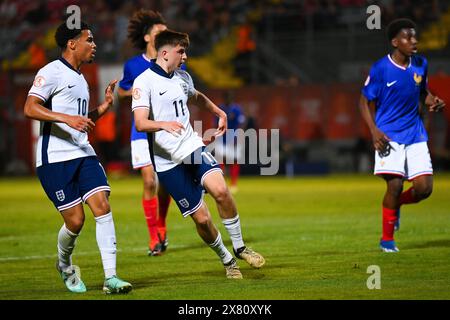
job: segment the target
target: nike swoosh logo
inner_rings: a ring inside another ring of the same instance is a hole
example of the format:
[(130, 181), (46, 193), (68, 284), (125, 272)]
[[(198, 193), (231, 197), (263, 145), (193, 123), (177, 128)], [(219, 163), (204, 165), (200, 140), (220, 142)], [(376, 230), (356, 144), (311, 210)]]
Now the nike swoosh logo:
[(387, 85), (387, 87), (391, 87), (393, 85), (398, 81), (396, 80), (397, 81), (389, 82), (385, 85)]
[(167, 91), (167, 90), (163, 92), (159, 92), (159, 94), (160, 96), (166, 93)]
[(74, 87), (75, 86), (77, 85), (68, 85), (68, 87), (69, 89)]

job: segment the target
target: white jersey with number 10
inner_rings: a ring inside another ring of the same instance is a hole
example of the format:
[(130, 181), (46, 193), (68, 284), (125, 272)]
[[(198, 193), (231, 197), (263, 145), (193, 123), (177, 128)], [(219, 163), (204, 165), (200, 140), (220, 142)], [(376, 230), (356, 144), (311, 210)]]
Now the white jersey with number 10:
[[(83, 75), (72, 67), (65, 59), (61, 58), (48, 64), (38, 71), (28, 95), (35, 96), (42, 100), (45, 107), (55, 112), (73, 115), (88, 116), (89, 108), (89, 90), (88, 85)], [(65, 161), (95, 155), (95, 151), (89, 143), (87, 133), (76, 130), (64, 123), (54, 122), (47, 122), (41, 121), (40, 134), (37, 145), (36, 158), (36, 167), (46, 164)]]

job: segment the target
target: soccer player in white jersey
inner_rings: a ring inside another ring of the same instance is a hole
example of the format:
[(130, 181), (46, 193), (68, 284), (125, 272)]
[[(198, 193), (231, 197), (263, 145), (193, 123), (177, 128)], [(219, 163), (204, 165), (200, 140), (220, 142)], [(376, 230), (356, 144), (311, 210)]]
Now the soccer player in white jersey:
[(155, 46), (157, 50), (157, 57), (155, 63), (136, 78), (133, 84), (132, 103), (136, 128), (140, 131), (148, 132), (151, 157), (160, 182), (174, 199), (184, 217), (191, 216), (196, 225), (198, 234), (217, 254), (225, 267), (227, 278), (240, 279), (242, 275), (235, 260), (224, 245), (219, 231), (213, 223), (207, 207), (202, 196), (206, 190), (214, 199), (217, 205), (219, 214), (231, 239), (235, 256), (244, 260), (256, 269), (262, 267), (266, 260), (260, 254), (245, 246), (242, 235), (239, 216), (233, 199), (228, 189), (220, 167), (212, 155), (206, 151), (201, 138), (194, 132), (190, 122), (190, 116), (188, 105), (192, 103), (211, 112), (219, 117), (217, 136), (223, 135), (226, 131), (227, 115), (203, 94), (195, 89), (190, 75), (179, 67), (187, 60), (186, 49), (189, 44), (188, 35), (170, 30), (164, 30), (155, 37)]
[(113, 293), (128, 293), (132, 288), (131, 284), (120, 279), (116, 274), (116, 240), (114, 223), (108, 198), (110, 190), (105, 173), (97, 158), (94, 150), (88, 140), (87, 132), (93, 129), (96, 120), (108, 111), (113, 102), (113, 92), (117, 80), (111, 82), (105, 91), (105, 101), (95, 109), (89, 112), (89, 86), (80, 71), (81, 64), (92, 62), (95, 56), (96, 48), (91, 30), (84, 22), (79, 29), (69, 29), (65, 21), (57, 29), (55, 35), (56, 43), (62, 50), (61, 57), (40, 69), (29, 92), (24, 108), (24, 114), (29, 118), (40, 121), (40, 134), (37, 147), (36, 162), (38, 176), (47, 195), (61, 214), (64, 223), (59, 232), (57, 241), (58, 259), (56, 267), (68, 289), (72, 292), (80, 293), (85, 292), (86, 288), (77, 271), (76, 266), (72, 265), (72, 254), (78, 236), (83, 226), (85, 217), (83, 202), (89, 206), (96, 220), (96, 237), (102, 260), (105, 276), (103, 291), (108, 294)]

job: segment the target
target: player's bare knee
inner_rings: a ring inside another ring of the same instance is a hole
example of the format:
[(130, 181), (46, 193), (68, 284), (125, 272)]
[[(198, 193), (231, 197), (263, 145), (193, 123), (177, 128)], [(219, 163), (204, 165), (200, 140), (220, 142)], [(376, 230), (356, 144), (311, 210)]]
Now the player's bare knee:
[(85, 219), (84, 215), (80, 216), (74, 216), (67, 220), (65, 220), (66, 227), (71, 231), (74, 233), (78, 234), (81, 230), (84, 224)]
[(432, 193), (432, 185), (426, 185), (415, 188), (416, 196), (418, 198), (421, 200), (428, 198)]
[(399, 198), (403, 190), (402, 188), (397, 188), (393, 189), (390, 189), (389, 192), (393, 197), (398, 198)]
[(213, 195), (215, 199), (218, 203), (223, 204), (228, 202), (231, 201), (231, 196), (229, 191), (227, 187), (226, 186), (222, 186), (215, 189), (217, 190), (214, 191), (214, 195)]
[(387, 192), (394, 197), (397, 198), (400, 196), (403, 190), (403, 183), (400, 179), (400, 181), (390, 181), (388, 185), (388, 189)]
[(210, 215), (206, 213), (198, 212), (195, 217), (194, 220), (197, 225), (203, 229), (204, 228), (208, 228), (211, 222), (211, 217)]
[(150, 193), (155, 194), (156, 192), (157, 186), (156, 179), (152, 178), (147, 178), (149, 179), (144, 179), (144, 182), (143, 180), (145, 190), (149, 191)]
[(100, 203), (100, 210), (106, 214), (110, 212), (111, 210), (110, 206), (109, 201), (105, 200)]
[(94, 208), (92, 208), (95, 213), (96, 211), (97, 215), (101, 215), (109, 213), (111, 210), (110, 205), (107, 199), (105, 199), (96, 203)]

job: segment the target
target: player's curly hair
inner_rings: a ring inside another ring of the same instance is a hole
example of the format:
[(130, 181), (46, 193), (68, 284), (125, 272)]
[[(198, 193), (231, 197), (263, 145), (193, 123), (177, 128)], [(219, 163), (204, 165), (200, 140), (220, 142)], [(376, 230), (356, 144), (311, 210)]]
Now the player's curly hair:
[(404, 29), (416, 28), (416, 25), (412, 20), (404, 18), (400, 18), (402, 19), (397, 19), (392, 21), (387, 27), (387, 32), (388, 40), (390, 41), (397, 36), (399, 32), (403, 29)]
[(134, 47), (141, 50), (145, 49), (147, 44), (144, 39), (144, 37), (153, 26), (153, 25), (160, 24), (166, 25), (166, 21), (159, 12), (151, 11), (153, 10), (140, 9), (134, 13), (129, 23), (128, 28), (128, 37), (131, 41)]
[(69, 28), (68, 25), (66, 18), (65, 21), (59, 25), (55, 33), (55, 39), (57, 44), (60, 48), (64, 50), (67, 46), (67, 42), (72, 39), (75, 39), (80, 36), (82, 30), (86, 30), (90, 28), (88, 24), (82, 21), (80, 23), (80, 27), (79, 29), (75, 28)]

